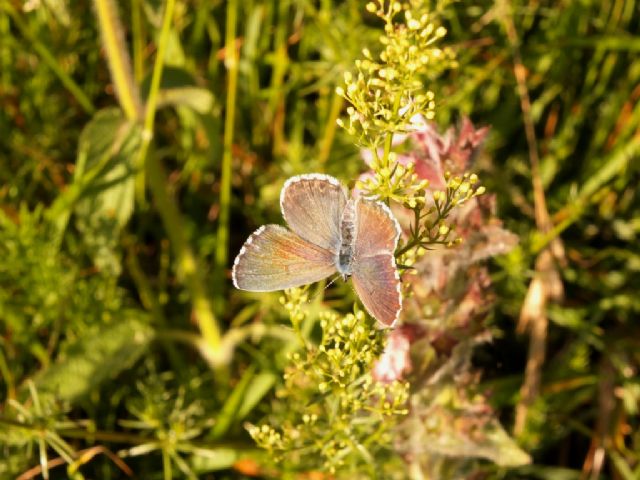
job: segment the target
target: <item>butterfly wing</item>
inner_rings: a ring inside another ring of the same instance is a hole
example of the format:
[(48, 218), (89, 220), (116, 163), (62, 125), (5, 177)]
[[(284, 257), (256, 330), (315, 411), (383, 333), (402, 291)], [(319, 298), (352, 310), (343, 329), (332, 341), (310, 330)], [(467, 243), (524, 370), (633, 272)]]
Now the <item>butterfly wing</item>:
[(266, 291), (276, 291), (316, 282), (325, 278), (335, 272), (335, 255), (324, 249), (305, 240), (296, 234), (279, 225), (267, 225), (260, 228), (249, 237), (235, 259), (232, 271), (232, 278), (235, 287), (244, 290), (261, 292)]
[(339, 181), (333, 177), (321, 174), (308, 174), (293, 177), (287, 180), (281, 192), (280, 201), (281, 209), (284, 217), (291, 230), (307, 241), (336, 254), (340, 245), (340, 222), (347, 200), (344, 190)]
[(355, 248), (352, 277), (354, 288), (367, 311), (381, 323), (387, 326), (392, 326), (398, 319), (402, 304), (401, 287), (394, 254), (400, 234), (399, 224), (387, 206), (383, 203), (365, 199), (359, 199), (356, 206), (356, 221), (357, 227), (355, 241)]

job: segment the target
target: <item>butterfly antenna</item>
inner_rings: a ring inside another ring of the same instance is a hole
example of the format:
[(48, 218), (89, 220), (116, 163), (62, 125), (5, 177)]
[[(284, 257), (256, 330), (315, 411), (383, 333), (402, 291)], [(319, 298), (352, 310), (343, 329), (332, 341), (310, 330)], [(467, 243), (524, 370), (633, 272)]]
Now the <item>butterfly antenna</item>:
[(341, 276), (339, 273), (337, 274), (336, 274), (324, 288), (324, 290), (325, 290), (338, 280)]
[(311, 296), (307, 302), (308, 303), (310, 303), (315, 300), (320, 293), (323, 292), (340, 278), (340, 274), (339, 273), (328, 282), (322, 290), (317, 291), (312, 297)]

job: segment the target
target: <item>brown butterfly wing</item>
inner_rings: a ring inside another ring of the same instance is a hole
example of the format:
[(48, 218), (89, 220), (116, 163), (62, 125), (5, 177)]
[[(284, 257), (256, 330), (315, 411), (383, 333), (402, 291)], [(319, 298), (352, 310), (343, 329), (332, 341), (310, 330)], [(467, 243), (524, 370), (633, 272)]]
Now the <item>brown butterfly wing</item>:
[(357, 203), (355, 248), (352, 279), (355, 290), (368, 312), (381, 323), (386, 326), (392, 326), (398, 319), (402, 306), (401, 285), (394, 254), (400, 234), (399, 224), (387, 206), (380, 202), (360, 198)]

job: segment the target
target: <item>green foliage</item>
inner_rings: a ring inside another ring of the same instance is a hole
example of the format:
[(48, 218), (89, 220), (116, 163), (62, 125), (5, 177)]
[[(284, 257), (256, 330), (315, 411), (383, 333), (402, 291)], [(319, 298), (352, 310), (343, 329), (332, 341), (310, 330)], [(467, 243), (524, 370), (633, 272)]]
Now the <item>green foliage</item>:
[(119, 275), (121, 259), (114, 253), (118, 246), (121, 229), (128, 223), (134, 208), (135, 167), (134, 162), (140, 141), (140, 129), (125, 119), (120, 109), (112, 108), (97, 112), (84, 129), (79, 139), (78, 154), (75, 170), (74, 184), (79, 185), (82, 192), (76, 203), (75, 216), (77, 227), (87, 245), (97, 267)]
[(71, 403), (95, 391), (104, 382), (116, 378), (124, 369), (128, 368), (138, 360), (146, 350), (152, 338), (152, 331), (149, 326), (147, 316), (135, 310), (120, 310), (112, 322), (100, 328), (88, 328), (83, 332), (84, 336), (79, 338), (65, 348), (60, 350), (56, 363), (40, 371), (35, 379), (35, 386), (39, 390), (41, 398), (47, 395), (61, 401)]
[[(482, 3), (438, 1), (164, 1), (67, 0), (19, 2), (0, 0), (0, 327), (0, 478), (127, 478), (130, 471), (141, 478), (330, 478), (484, 478), (631, 479), (640, 476), (640, 370), (637, 287), (640, 280), (638, 170), (640, 113), (637, 0), (530, 2), (503, 0)], [(287, 176), (323, 170), (388, 203), (405, 231), (397, 252), (405, 297), (402, 325), (392, 332), (377, 330), (344, 285), (280, 294), (250, 294), (230, 289), (228, 265), (248, 234), (261, 223), (281, 222), (277, 196)], [(514, 413), (523, 403), (520, 388), (527, 374), (527, 336), (516, 336), (516, 325), (540, 256), (559, 237), (565, 250), (551, 260), (565, 294), (546, 306), (545, 354), (538, 371), (540, 381), (521, 429), (512, 429)], [(549, 230), (537, 224), (533, 180), (541, 183), (551, 221)], [(477, 150), (487, 131), (450, 128), (465, 114), (490, 129), (483, 152)], [(401, 381), (373, 381), (379, 361), (397, 367)], [(433, 174), (433, 152), (449, 159), (462, 151), (469, 155)], [(532, 150), (540, 157), (538, 173), (531, 165)]]

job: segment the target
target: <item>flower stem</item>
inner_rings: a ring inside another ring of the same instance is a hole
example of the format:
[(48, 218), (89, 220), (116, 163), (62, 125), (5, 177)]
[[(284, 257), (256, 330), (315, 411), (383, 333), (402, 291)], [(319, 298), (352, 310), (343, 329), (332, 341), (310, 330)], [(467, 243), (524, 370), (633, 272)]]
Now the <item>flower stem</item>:
[(225, 277), (224, 273), (227, 265), (230, 221), (230, 207), (232, 164), (232, 152), (235, 116), (238, 70), (238, 62), (235, 37), (236, 33), (237, 13), (238, 7), (237, 0), (229, 0), (227, 4), (227, 10), (225, 44), (225, 63), (228, 73), (227, 96), (226, 101), (222, 164), (220, 186), (220, 212), (218, 222), (217, 241), (215, 255), (215, 278), (214, 285), (219, 311), (223, 311)]
[(197, 267), (198, 263), (187, 239), (183, 222), (176, 202), (169, 189), (166, 176), (159, 161), (155, 155), (147, 155), (153, 133), (155, 113), (159, 88), (163, 67), (164, 54), (168, 43), (171, 23), (175, 5), (175, 0), (167, 0), (157, 53), (153, 71), (149, 95), (147, 102), (142, 142), (138, 165), (146, 165), (146, 172), (148, 176), (149, 186), (166, 230), (176, 257), (178, 272), (189, 291), (192, 299), (194, 316), (202, 335), (210, 349), (214, 359), (221, 349), (221, 335), (205, 288), (203, 276)]
[(339, 117), (341, 109), (343, 105), (343, 98), (336, 94), (332, 91), (332, 97), (330, 109), (326, 124), (325, 130), (320, 145), (320, 149), (318, 157), (318, 163), (323, 169), (330, 154), (335, 135), (337, 125), (336, 121)]

